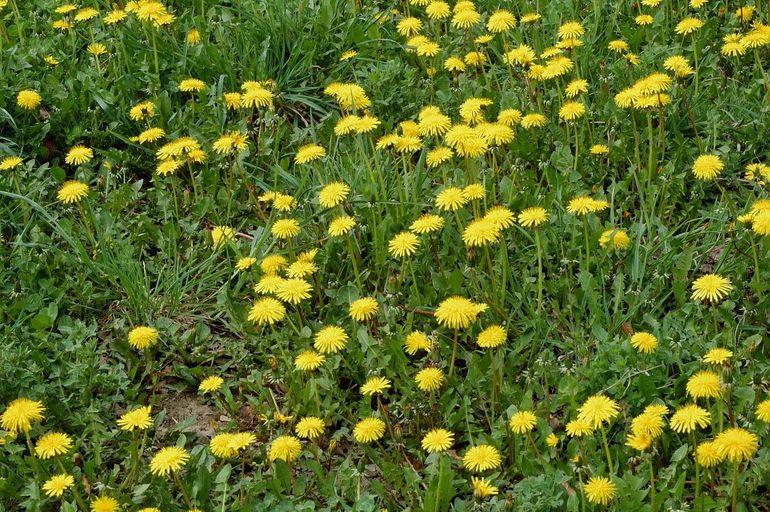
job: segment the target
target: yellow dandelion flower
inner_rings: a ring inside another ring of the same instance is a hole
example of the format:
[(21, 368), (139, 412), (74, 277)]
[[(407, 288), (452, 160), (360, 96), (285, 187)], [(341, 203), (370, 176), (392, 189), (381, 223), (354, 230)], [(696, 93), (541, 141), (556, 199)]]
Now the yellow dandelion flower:
[(519, 214), (518, 219), (518, 223), (526, 228), (537, 227), (548, 221), (548, 213), (543, 207), (532, 207), (522, 210)]
[(648, 14), (643, 14), (635, 17), (634, 20), (637, 25), (643, 26), (647, 26), (652, 24), (654, 20), (653, 16), (652, 16)]
[(696, 300), (707, 300), (712, 303), (720, 302), (729, 292), (733, 290), (733, 286), (730, 280), (719, 275), (715, 274), (707, 274), (697, 279), (693, 282), (691, 299)]
[(336, 353), (344, 348), (349, 338), (346, 332), (341, 327), (335, 326), (326, 326), (317, 332), (314, 337), (314, 345), (315, 349), (324, 354), (329, 353)]
[(607, 505), (616, 497), (616, 486), (609, 478), (603, 477), (591, 477), (584, 487), (584, 492), (589, 502), (594, 504)]
[(65, 491), (74, 486), (74, 476), (67, 474), (57, 474), (48, 479), (42, 486), (43, 490), (48, 497), (61, 497)]
[(143, 430), (147, 429), (153, 425), (153, 420), (151, 414), (151, 405), (134, 409), (125, 413), (117, 420), (117, 424), (122, 430), (126, 431)]
[(623, 251), (627, 249), (631, 246), (631, 240), (626, 231), (619, 229), (610, 229), (602, 232), (602, 233), (599, 239), (599, 243), (602, 248), (619, 251)]
[(708, 468), (715, 466), (724, 460), (724, 456), (719, 451), (715, 442), (713, 441), (708, 441), (699, 444), (696, 449), (695, 458), (698, 465)]
[(444, 382), (444, 374), (442, 370), (434, 367), (428, 367), (418, 372), (415, 377), (415, 382), (420, 390), (426, 392), (432, 392), (438, 390)]
[(383, 393), (388, 390), (391, 386), (391, 381), (383, 377), (373, 377), (368, 379), (360, 389), (361, 394), (366, 396), (370, 396)]
[(466, 469), (473, 472), (480, 472), (499, 467), (501, 463), (501, 456), (499, 451), (493, 446), (484, 444), (480, 444), (469, 449), (463, 457), (463, 464)]
[(346, 215), (342, 215), (333, 219), (330, 223), (328, 228), (328, 232), (330, 236), (336, 237), (345, 235), (349, 232), (355, 227), (356, 223), (355, 219)]
[(724, 164), (720, 157), (716, 155), (700, 155), (695, 161), (692, 167), (692, 172), (696, 178), (705, 181), (712, 181), (724, 170)]
[(692, 33), (699, 29), (703, 26), (703, 21), (697, 18), (690, 17), (686, 17), (677, 24), (675, 28), (675, 33), (678, 35), (687, 35)]
[(716, 436), (714, 440), (714, 445), (719, 456), (732, 462), (737, 463), (750, 460), (757, 452), (759, 445), (759, 439), (757, 435), (742, 428), (728, 428)]
[(519, 411), (514, 413), (509, 420), (509, 426), (512, 432), (516, 434), (524, 434), (533, 430), (537, 423), (537, 417), (530, 411)]
[(20, 167), (23, 163), (23, 159), (19, 157), (13, 156), (5, 156), (0, 162), (0, 171), (11, 170)]
[(72, 165), (80, 165), (84, 164), (88, 162), (93, 158), (94, 154), (92, 149), (81, 145), (76, 145), (70, 149), (65, 157), (65, 163)]
[(252, 267), (257, 261), (257, 259), (253, 257), (244, 257), (239, 259), (236, 263), (235, 268), (240, 271), (246, 270)]
[(321, 146), (314, 144), (308, 144), (299, 148), (295, 156), (294, 161), (297, 164), (303, 164), (317, 160), (326, 156), (326, 150)]
[(469, 247), (485, 246), (497, 240), (500, 235), (500, 227), (486, 218), (482, 218), (471, 222), (465, 229), (462, 236), (464, 243)]
[(175, 446), (161, 448), (150, 461), (150, 471), (153, 475), (160, 476), (166, 476), (177, 471), (186, 464), (190, 457), (189, 453), (182, 448)]
[(508, 208), (501, 206), (496, 206), (489, 209), (485, 214), (483, 218), (485, 220), (492, 223), (498, 230), (503, 230), (512, 226), (516, 221), (516, 216)]
[(467, 29), (475, 25), (480, 22), (481, 18), (480, 14), (474, 10), (470, 9), (460, 11), (456, 11), (451, 21), (452, 26), (455, 28)]
[(658, 339), (650, 333), (646, 332), (636, 332), (631, 338), (630, 342), (633, 348), (642, 353), (648, 354), (654, 352), (658, 345)]
[(594, 144), (596, 145), (592, 145), (590, 149), (590, 153), (594, 155), (605, 155), (609, 154), (609, 147), (605, 145), (601, 144)]
[(66, 204), (70, 204), (77, 203), (88, 195), (88, 185), (79, 181), (73, 180), (64, 182), (57, 194), (57, 199)]
[(115, 499), (111, 497), (105, 496), (100, 496), (91, 502), (90, 508), (91, 512), (118, 512), (120, 506), (119, 502)]
[(73, 442), (71, 437), (66, 434), (58, 432), (49, 432), (39, 438), (35, 446), (35, 452), (38, 457), (42, 459), (48, 459), (67, 452), (72, 448)]
[(689, 434), (698, 428), (703, 429), (710, 425), (711, 420), (710, 413), (695, 404), (689, 404), (677, 409), (670, 419), (671, 428), (676, 432)]
[(325, 422), (321, 418), (311, 416), (305, 417), (300, 420), (295, 427), (295, 434), (301, 439), (315, 439), (319, 437), (324, 433), (325, 427)]
[(358, 422), (355, 426), (353, 431), (353, 435), (356, 441), (366, 444), (379, 440), (383, 435), (385, 431), (385, 424), (381, 419), (374, 417), (369, 417)]
[(565, 427), (567, 434), (571, 437), (582, 437), (589, 434), (593, 432), (594, 428), (591, 423), (585, 421), (578, 418), (567, 423)]
[(475, 303), (465, 298), (458, 296), (452, 296), (441, 302), (435, 312), (435, 317), (440, 325), (453, 329), (467, 328), (470, 324), (474, 322), (479, 314), (487, 309), (487, 305), (482, 303)]
[(276, 460), (281, 460), (287, 463), (294, 461), (300, 455), (301, 449), (301, 443), (295, 436), (279, 436), (271, 442), (268, 454), (268, 458), (272, 462)]
[(269, 255), (262, 260), (260, 264), (260, 268), (265, 274), (272, 275), (277, 274), (280, 270), (288, 265), (286, 258), (280, 255)]
[(295, 278), (290, 278), (282, 281), (275, 292), (275, 295), (282, 301), (295, 305), (306, 299), (310, 298), (313, 288), (308, 282), (303, 279)]
[(361, 322), (366, 321), (374, 317), (377, 313), (378, 303), (374, 297), (363, 297), (352, 302), (349, 308), (349, 315), (355, 320)]
[(446, 429), (439, 428), (428, 431), (422, 439), (421, 444), (423, 450), (432, 453), (442, 452), (448, 450), (452, 445), (454, 441), (454, 434)]
[(496, 33), (504, 32), (516, 26), (516, 18), (512, 13), (504, 9), (500, 9), (491, 14), (487, 22), (487, 29), (489, 32)]
[(766, 423), (770, 423), (770, 399), (767, 399), (762, 402), (758, 404), (755, 410), (755, 414), (758, 419)]
[(494, 348), (504, 344), (508, 336), (506, 331), (501, 325), (493, 325), (480, 332), (476, 341), (478, 346), (484, 348)]
[(258, 325), (272, 325), (281, 320), (285, 317), (286, 310), (283, 304), (274, 298), (270, 297), (265, 297), (256, 301), (252, 306), (248, 314), (248, 320)]
[(298, 221), (294, 219), (278, 219), (273, 225), (270, 232), (276, 237), (280, 239), (286, 239), (294, 237), (300, 233), (301, 229)]
[(416, 234), (421, 234), (433, 232), (440, 230), (444, 226), (445, 222), (443, 218), (437, 215), (431, 214), (425, 214), (416, 220), (409, 226), (409, 230)]
[(320, 367), (325, 361), (325, 355), (312, 351), (304, 351), (295, 358), (294, 364), (296, 369), (303, 371), (311, 371)]
[(499, 494), (499, 488), (493, 485), (490, 480), (483, 478), (478, 478), (472, 475), (471, 480), (474, 492), (474, 496), (478, 498), (484, 498), (492, 496)]
[(564, 121), (573, 121), (583, 116), (586, 112), (585, 105), (582, 103), (574, 101), (571, 101), (566, 103), (560, 108), (559, 113), (559, 117)]
[(201, 80), (192, 78), (188, 78), (181, 81), (178, 86), (179, 90), (183, 92), (200, 92), (205, 88), (206, 84)]
[(420, 244), (420, 240), (416, 235), (408, 231), (404, 231), (394, 236), (389, 242), (388, 247), (389, 252), (392, 256), (402, 258), (413, 255), (416, 251)]
[(326, 208), (332, 208), (338, 205), (344, 201), (351, 190), (346, 184), (339, 182), (334, 182), (325, 186), (319, 193), (319, 203)]
[(722, 365), (728, 362), (733, 356), (733, 352), (727, 349), (717, 347), (709, 350), (703, 357), (703, 361), (708, 364)]
[(695, 399), (700, 398), (715, 398), (720, 396), (722, 392), (722, 384), (719, 375), (710, 371), (701, 371), (690, 377), (686, 385), (686, 389), (687, 395)]
[(185, 39), (186, 43), (190, 45), (195, 45), (201, 43), (201, 34), (197, 29), (193, 28), (187, 32)]
[(198, 388), (199, 391), (205, 394), (208, 393), (213, 393), (219, 391), (222, 387), (224, 383), (224, 379), (218, 376), (209, 376), (202, 380)]
[(604, 423), (608, 423), (619, 414), (619, 408), (617, 402), (604, 395), (593, 395), (586, 400), (578, 410), (578, 419), (589, 424), (595, 428), (601, 427)]
[(28, 110), (33, 110), (39, 106), (42, 102), (42, 97), (37, 91), (33, 90), (21, 90), (17, 95), (17, 105), (22, 108)]
[(539, 113), (530, 113), (523, 116), (520, 123), (522, 127), (526, 129), (535, 128), (540, 128), (546, 125), (546, 120), (545, 116)]
[(158, 340), (158, 332), (155, 328), (147, 326), (137, 326), (128, 333), (128, 341), (129, 345), (138, 350), (143, 350), (156, 344)]
[(431, 347), (431, 343), (426, 334), (419, 331), (414, 331), (405, 337), (404, 348), (405, 352), (410, 355), (415, 355), (419, 350), (430, 351)]

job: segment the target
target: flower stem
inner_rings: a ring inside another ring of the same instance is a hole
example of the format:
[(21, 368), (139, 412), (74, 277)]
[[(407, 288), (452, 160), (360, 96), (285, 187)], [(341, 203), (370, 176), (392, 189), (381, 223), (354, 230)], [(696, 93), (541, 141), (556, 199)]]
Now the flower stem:
[(187, 491), (180, 478), (178, 472), (174, 471), (173, 474), (174, 479), (182, 494), (184, 501), (188, 508), (192, 508), (191, 502), (187, 493)]
[(573, 123), (575, 140), (574, 141), (575, 150), (573, 162), (573, 173), (577, 172), (578, 163), (579, 147), (579, 137), (577, 127), (577, 123)]
[(360, 290), (364, 290), (360, 278), (360, 274), (358, 269), (357, 256), (356, 252), (353, 245), (351, 236), (346, 236), (347, 240), (349, 252), (349, 256), (351, 260), (352, 265), (355, 276), (356, 283), (359, 289)]
[(767, 93), (769, 85), (768, 84), (768, 79), (764, 69), (762, 65), (760, 57), (759, 58), (758, 48), (755, 47), (753, 50), (755, 60), (761, 72), (763, 78), (764, 84), (765, 93)]
[(531, 432), (528, 431), (526, 434), (529, 441), (534, 450), (538, 460), (542, 463), (542, 458), (541, 454), (534, 441), (531, 435)]
[(608, 468), (610, 474), (614, 474), (613, 466), (609, 449), (606, 434), (606, 430), (603, 426), (600, 430), (601, 430), (602, 439), (606, 457), (607, 458)]
[(443, 473), (444, 465), (440, 459), (438, 459), (439, 468), (437, 485), (436, 486), (436, 491), (434, 503), (434, 512), (438, 512), (441, 508), (441, 502), (440, 498), (441, 488), (441, 482), (443, 477)]
[(733, 470), (732, 493), (732, 502), (731, 511), (736, 512), (737, 510), (738, 484), (738, 480), (739, 472), (738, 473), (739, 466), (739, 462), (735, 461), (733, 465)]
[(490, 363), (490, 368), (492, 375), (491, 403), (491, 408), (492, 416), (494, 419), (496, 406), (497, 382), (497, 374), (496, 367), (494, 359), (493, 349), (489, 349), (488, 351)]
[(655, 483), (653, 463), (651, 454), (648, 463), (649, 461), (650, 481), (650, 485), (651, 507), (651, 512), (657, 512), (656, 502), (656, 498)]
[(696, 504), (700, 495), (700, 489), (701, 485), (700, 480), (700, 467), (695, 458), (697, 445), (695, 435), (694, 429), (691, 433), (692, 442), (693, 450), (693, 455), (695, 467), (695, 483), (694, 504)]
[(451, 354), (450, 364), (448, 372), (448, 376), (451, 377), (453, 374), (454, 369), (457, 350), (458, 344), (458, 332), (456, 329), (454, 332), (453, 345), (452, 356)]
[(585, 254), (585, 270), (589, 272), (590, 266), (590, 262), (589, 257), (590, 251), (588, 229), (588, 221), (586, 215), (582, 216), (584, 232)]
[(543, 283), (544, 275), (543, 277), (542, 254), (542, 247), (540, 238), (539, 234), (539, 230), (535, 229), (535, 233), (534, 233), (536, 245), (538, 272), (537, 302), (537, 310), (539, 314), (542, 310)]

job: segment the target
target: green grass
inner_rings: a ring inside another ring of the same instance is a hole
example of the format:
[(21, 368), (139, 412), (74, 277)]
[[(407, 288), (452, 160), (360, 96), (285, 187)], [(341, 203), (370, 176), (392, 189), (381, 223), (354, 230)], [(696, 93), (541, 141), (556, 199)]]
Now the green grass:
[[(62, 32), (51, 27), (58, 1), (16, 2), (0, 10), (0, 157), (21, 156), (23, 165), (0, 173), (0, 409), (21, 396), (43, 402), (46, 417), (25, 433), (0, 445), (0, 510), (78, 511), (98, 496), (112, 496), (128, 511), (146, 508), (220, 510), (523, 510), (604, 510), (588, 501), (583, 486), (591, 477), (609, 476), (617, 489), (610, 510), (766, 510), (769, 488), (768, 428), (754, 410), (768, 395), (768, 239), (736, 220), (767, 194), (768, 180), (746, 180), (745, 165), (767, 161), (768, 94), (758, 61), (767, 67), (767, 45), (734, 59), (720, 54), (724, 35), (750, 30), (733, 15), (739, 5), (713, 0), (697, 10), (672, 1), (655, 8), (623, 2), (541, 2), (541, 20), (477, 45), (490, 13), (502, 7), (519, 17), (538, 8), (535, 3), (477, 1), (482, 22), (467, 32), (426, 19), (424, 7), (393, 2), (254, 0), (167, 2), (177, 19), (160, 29), (132, 15), (112, 27), (100, 21), (109, 11), (105, 2), (91, 2), (101, 16)], [(725, 367), (710, 366), (726, 383), (722, 399), (697, 400), (711, 415), (711, 425), (696, 432), (695, 443), (707, 442), (732, 425), (758, 435), (759, 450), (739, 466), (738, 495), (733, 503), (734, 466), (726, 461), (696, 471), (691, 436), (666, 428), (643, 454), (625, 445), (634, 418), (652, 403), (664, 402), (672, 412), (691, 401), (685, 389), (692, 375), (707, 368), (701, 357), (714, 346), (734, 352)], [(432, 169), (425, 158), (444, 138), (425, 136), (414, 153), (374, 149), (378, 139), (433, 104), (458, 124), (460, 104), (474, 96), (493, 100), (482, 116), (491, 123), (503, 108), (544, 114), (548, 122), (539, 130), (514, 126), (515, 138), (472, 159), (457, 158)], [(248, 321), (261, 269), (236, 270), (240, 257), (287, 256), (318, 248), (310, 298), (286, 307), (286, 318), (271, 327)], [(549, 81), (532, 80), (522, 67), (503, 64), (506, 50), (527, 43), (539, 54), (557, 41), (558, 26), (575, 18), (586, 28), (581, 47), (563, 53), (573, 60), (573, 70)], [(619, 108), (614, 96), (680, 53), (694, 66), (697, 48), (698, 78), (673, 79), (669, 105), (647, 111)], [(468, 247), (461, 238), (467, 225), (498, 204), (514, 212), (541, 205), (550, 217), (537, 231), (514, 223), (486, 247)], [(335, 82), (360, 84), (382, 124), (370, 134), (336, 136), (333, 128), (346, 113), (323, 89)], [(573, 439), (564, 430), (587, 397), (603, 393), (619, 403), (619, 415), (606, 428), (606, 451), (600, 431)], [(490, 307), (459, 334), (455, 367), (449, 377), (455, 334), (433, 316), (441, 301), (456, 294)], [(325, 419), (326, 432), (314, 441), (303, 440), (301, 454), (294, 462), (269, 461), (270, 444), (310, 414)], [(315, 372), (299, 372), (293, 361), (325, 325), (340, 325), (350, 339)], [(155, 151), (168, 141), (189, 135), (202, 144), (207, 161), (159, 177)], [(388, 242), (423, 213), (439, 213), (447, 223), (438, 233), (420, 235), (417, 252), (405, 260), (389, 255)], [(271, 107), (228, 111), (222, 96), (249, 80), (270, 80)], [(408, 12), (423, 19), (423, 33), (442, 47), (436, 58), (407, 51), (396, 26)], [(486, 195), (453, 213), (438, 210), (434, 198), (446, 187), (483, 183)], [(692, 282), (709, 272), (728, 277), (736, 288), (714, 305), (691, 299)], [(191, 455), (176, 479), (154, 476), (148, 469), (155, 452), (166, 446), (181, 446)], [(209, 446), (211, 433), (250, 431), (257, 441), (231, 459), (215, 458)], [(588, 111), (572, 125), (559, 120), (566, 84), (577, 77), (588, 80), (589, 92), (578, 96)], [(492, 444), (503, 456), (500, 466), (474, 475), (461, 463), (469, 447)], [(155, 423), (145, 436), (121, 431), (115, 421), (127, 410), (151, 404)], [(73, 448), (53, 459), (34, 457), (34, 443), (49, 430), (68, 433)], [(698, 181), (690, 170), (700, 154), (718, 154), (726, 165), (716, 181)], [(383, 437), (373, 444), (358, 443), (352, 433), (358, 421), (371, 415), (386, 420)], [(489, 56), (486, 66), (452, 74), (443, 68), (445, 58), (482, 50)], [(419, 442), (432, 427), (453, 431), (454, 445), (448, 452), (428, 455)], [(128, 345), (128, 332), (139, 324), (159, 330), (159, 344), (142, 352)], [(418, 390), (414, 376), (425, 367), (440, 367), (449, 378), (436, 393)], [(323, 208), (317, 194), (331, 181), (344, 181), (351, 191), (341, 206)], [(60, 185), (73, 178), (89, 185), (89, 196), (71, 206), (56, 200)], [(350, 302), (369, 295), (380, 303), (375, 319), (359, 323), (348, 316)], [(583, 194), (609, 202), (606, 210), (580, 217), (567, 211), (570, 200)], [(530, 410), (538, 417), (530, 438), (512, 433), (507, 421), (514, 412)], [(42, 487), (52, 474), (72, 473), (76, 484), (60, 498), (46, 496)], [(499, 349), (481, 349), (475, 341), (481, 329), (504, 325), (508, 339)], [(218, 155), (212, 144), (233, 130), (246, 136), (245, 150)], [(405, 338), (417, 329), (429, 335), (434, 349), (411, 356), (404, 351)], [(276, 219), (297, 218), (302, 231), (288, 243), (270, 233)], [(299, 147), (312, 142), (325, 147), (328, 156), (307, 165), (293, 162)], [(362, 396), (359, 388), (372, 376), (387, 377), (392, 387), (379, 398)], [(330, 237), (327, 226), (340, 214), (355, 216), (357, 225), (346, 237)], [(297, 207), (285, 213), (258, 198), (269, 190), (293, 196)], [(94, 149), (94, 159), (81, 166), (65, 164), (65, 154), (77, 143)], [(631, 243), (624, 251), (599, 246), (606, 230), (625, 230)], [(634, 350), (630, 336), (648, 330), (660, 341), (652, 355)], [(692, 36), (676, 36), (675, 25), (687, 15), (706, 21)], [(137, 123), (128, 112), (142, 100), (155, 104), (156, 116)], [(42, 105), (26, 111), (15, 100), (24, 88), (40, 92)], [(472, 474), (500, 489), (495, 497), (473, 497)], [(606, 45), (622, 38), (641, 61), (634, 66)], [(142, 144), (132, 138), (152, 125), (165, 129), (164, 140)], [(210, 234), (215, 226), (232, 226), (235, 239), (215, 248)], [(226, 384), (214, 395), (197, 391), (202, 379), (220, 375)], [(197, 95), (178, 91), (179, 82), (192, 76), (207, 84)], [(86, 48), (94, 41), (108, 46), (97, 64)], [(542, 250), (542, 305), (538, 300), (538, 240)], [(648, 29), (633, 23), (640, 12), (655, 16)], [(202, 42), (187, 45), (185, 36), (195, 27)], [(608, 145), (608, 156), (590, 154), (593, 144)], [(762, 2), (753, 17), (768, 20), (768, 6)], [(350, 61), (339, 60), (348, 49), (359, 52)], [(560, 441), (555, 448), (545, 443), (552, 432)]]

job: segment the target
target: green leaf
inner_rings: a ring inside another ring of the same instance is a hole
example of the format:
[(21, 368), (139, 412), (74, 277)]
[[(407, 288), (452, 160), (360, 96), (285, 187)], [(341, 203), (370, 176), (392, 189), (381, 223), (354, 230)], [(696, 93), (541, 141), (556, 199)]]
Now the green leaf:
[(48, 329), (53, 326), (53, 319), (47, 313), (41, 312), (34, 316), (31, 320), (30, 324), (32, 329), (39, 330), (43, 330)]
[(679, 462), (684, 459), (687, 455), (691, 448), (689, 445), (685, 444), (680, 447), (672, 454), (671, 458), (671, 462)]

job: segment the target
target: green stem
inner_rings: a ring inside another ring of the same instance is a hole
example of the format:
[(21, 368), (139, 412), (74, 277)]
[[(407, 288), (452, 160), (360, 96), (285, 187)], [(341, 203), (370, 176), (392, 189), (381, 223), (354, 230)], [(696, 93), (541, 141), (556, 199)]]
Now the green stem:
[(17, 5), (16, 4), (15, 0), (11, 0), (10, 2), (14, 13), (15, 21), (19, 38), (20, 45), (23, 46), (25, 45), (24, 36), (22, 29), (21, 20), (21, 16)]
[(760, 283), (760, 270), (758, 257), (758, 253), (755, 242), (753, 237), (750, 238), (751, 244), (752, 254), (754, 262), (754, 274), (753, 279), (756, 283)]
[(700, 476), (700, 466), (695, 459), (697, 446), (695, 435), (695, 430), (691, 431), (691, 435), (693, 450), (693, 454), (695, 469), (695, 485), (694, 504), (697, 504), (700, 494), (701, 487)]
[(735, 461), (733, 465), (733, 470), (732, 493), (732, 501), (731, 512), (737, 512), (738, 485), (738, 481), (739, 471), (738, 473), (739, 466), (739, 462)]
[(491, 409), (493, 420), (495, 416), (497, 387), (497, 374), (495, 362), (494, 360), (493, 349), (489, 349), (488, 351), (490, 363), (490, 369), (492, 374), (492, 378), (491, 401)]
[(657, 512), (656, 501), (655, 481), (654, 474), (654, 470), (652, 458), (652, 454), (651, 453), (649, 459), (650, 485), (651, 507), (651, 512)]
[(357, 258), (357, 254), (354, 248), (352, 241), (352, 236), (348, 235), (346, 236), (352, 265), (355, 276), (356, 283), (359, 289), (363, 291), (363, 287), (360, 278), (360, 274), (358, 268)]
[(175, 471), (172, 473), (177, 486), (179, 487), (186, 505), (188, 508), (192, 508), (192, 505), (188, 495), (187, 491), (180, 478), (177, 471)]
[(456, 330), (454, 331), (453, 346), (452, 353), (448, 372), (448, 376), (451, 377), (453, 374), (455, 363), (456, 356), (458, 345), (458, 331)]
[(695, 95), (697, 95), (699, 91), (699, 66), (698, 49), (698, 45), (693, 35), (694, 58), (695, 70)]
[(651, 112), (647, 112), (648, 136), (648, 146), (649, 144), (648, 153), (648, 168), (647, 185), (645, 191), (648, 199), (652, 196), (650, 191), (652, 179), (654, 172), (654, 152), (653, 135), (652, 116)]
[(577, 171), (579, 155), (579, 137), (577, 127), (577, 123), (573, 123), (575, 141), (574, 139), (575, 152), (573, 162), (573, 173), (576, 173)]
[(159, 65), (156, 38), (155, 28), (151, 25), (150, 27), (152, 43), (153, 51), (154, 64), (156, 75), (158, 81), (158, 85), (160, 85)]
[(541, 240), (540, 239), (539, 230), (535, 229), (535, 233), (534, 233), (536, 245), (538, 272), (537, 304), (537, 310), (539, 314), (542, 310), (543, 282), (542, 252)]
[(535, 452), (537, 458), (542, 464), (542, 458), (541, 454), (534, 441), (531, 435), (531, 432), (527, 431), (526, 435), (529, 441)]
[(437, 485), (436, 486), (436, 490), (434, 504), (434, 512), (438, 512), (441, 508), (441, 487), (442, 489), (441, 482), (443, 477), (443, 473), (444, 465), (440, 459), (438, 459), (439, 468)]
[(604, 427), (601, 427), (601, 432), (604, 449), (607, 460), (609, 473), (614, 474), (613, 466), (606, 435), (606, 431)]
[(758, 51), (758, 48), (755, 47), (753, 50), (755, 60), (761, 72), (763, 79), (764, 83), (765, 93), (767, 94), (769, 86), (767, 76), (761, 62)]
[(584, 233), (585, 255), (585, 270), (589, 272), (590, 266), (590, 251), (588, 229), (588, 225), (587, 214), (584, 214), (582, 218), (583, 222)]
[[(88, 507), (83, 499), (76, 484), (73, 488), (73, 495), (80, 510), (84, 511), (84, 512), (88, 510)], [(63, 474), (69, 474), (69, 473), (64, 466), (60, 458), (57, 458), (57, 463), (59, 467)]]

